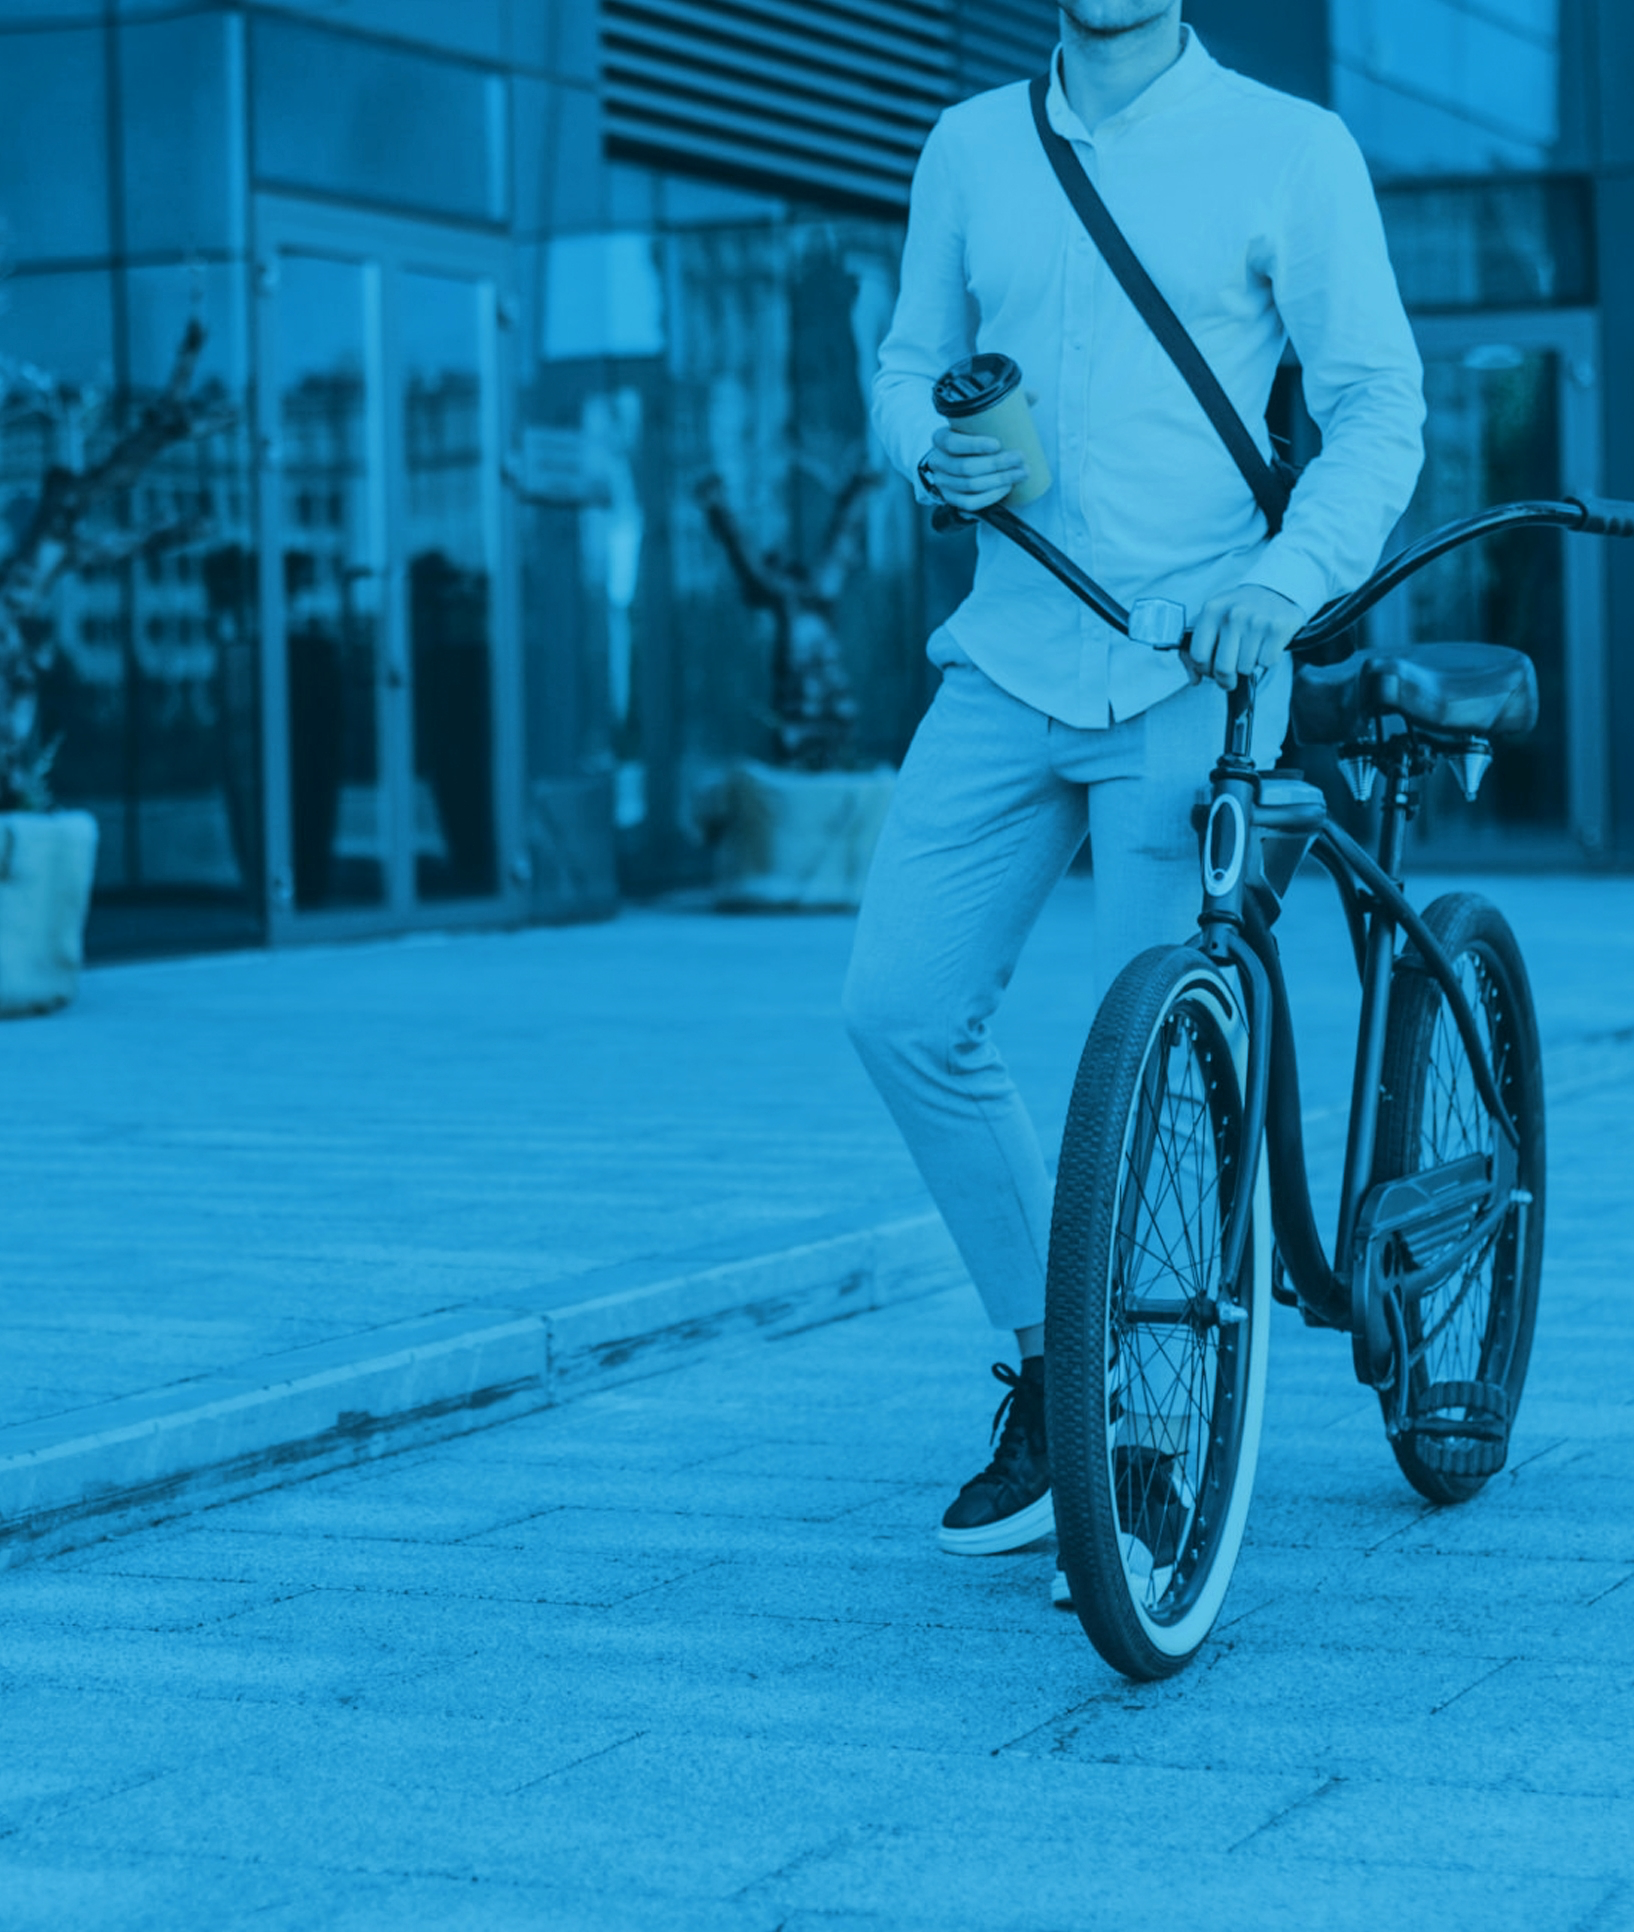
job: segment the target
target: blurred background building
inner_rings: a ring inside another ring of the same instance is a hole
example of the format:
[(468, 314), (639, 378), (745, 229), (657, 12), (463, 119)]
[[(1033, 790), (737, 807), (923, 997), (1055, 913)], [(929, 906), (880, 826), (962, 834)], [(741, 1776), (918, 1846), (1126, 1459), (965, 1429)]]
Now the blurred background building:
[[(1041, 69), (1056, 23), (1047, 0), (300, 0), (274, 5), (134, 0), (0, 0), (0, 509), (17, 529), (48, 459), (91, 449), (162, 380), (189, 315), (211, 331), (202, 373), (240, 406), (238, 433), (172, 454), (127, 514), (197, 520), (197, 543), (68, 586), (54, 615), (60, 652), (49, 690), (62, 802), (89, 806), (103, 827), (91, 947), (109, 953), (608, 912), (619, 896), (698, 885), (709, 876), (708, 799), (729, 760), (767, 751), (769, 617), (748, 611), (695, 494), (711, 474), (755, 547), (811, 558), (846, 479), (871, 465), (865, 387), (891, 309), (911, 165), (931, 120), (950, 99)], [(1188, 15), (1219, 59), (1338, 109), (1369, 155), (1428, 371), (1431, 452), (1407, 533), (1492, 500), (1589, 488), (1634, 498), (1634, 11), (1626, 0), (1189, 0)], [(1634, 862), (1634, 557), (1591, 542), (1524, 535), (1443, 563), (1378, 620), (1380, 639), (1480, 637), (1533, 650), (1545, 693), (1540, 733), (1499, 770), (1474, 814), (1431, 799), (1425, 835), (1450, 861)], [(961, 592), (968, 549), (930, 534), (905, 485), (890, 477), (869, 493), (864, 546), (837, 617), (861, 705), (859, 757), (895, 761), (930, 694), (923, 635)], [(42, 414), (28, 365), (69, 385), (67, 406)], [(1275, 407), (1308, 452), (1292, 375)]]

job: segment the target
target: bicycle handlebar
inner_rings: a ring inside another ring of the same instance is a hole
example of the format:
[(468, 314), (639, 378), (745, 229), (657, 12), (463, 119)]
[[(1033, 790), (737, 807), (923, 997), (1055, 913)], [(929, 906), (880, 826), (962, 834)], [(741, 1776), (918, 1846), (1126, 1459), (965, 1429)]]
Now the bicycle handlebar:
[[(1532, 526), (1555, 526), (1580, 534), (1634, 538), (1634, 502), (1585, 496), (1497, 505), (1466, 519), (1441, 527), (1382, 564), (1357, 590), (1326, 607), (1293, 638), (1289, 651), (1296, 655), (1316, 649), (1348, 631), (1367, 611), (1419, 570), (1454, 548), (1505, 529)], [(1000, 504), (969, 514), (943, 503), (933, 513), (933, 527), (940, 531), (974, 521), (986, 522), (1042, 564), (1073, 594), (1122, 635), (1130, 635), (1130, 611), (1037, 530)], [(1189, 629), (1153, 648), (1182, 650), (1191, 639)]]

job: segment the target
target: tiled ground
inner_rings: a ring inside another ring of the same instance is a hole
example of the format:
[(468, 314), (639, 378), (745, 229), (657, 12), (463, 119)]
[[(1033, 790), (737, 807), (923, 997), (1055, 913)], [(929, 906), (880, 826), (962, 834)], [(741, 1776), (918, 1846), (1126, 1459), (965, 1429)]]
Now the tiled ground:
[(990, 1340), (967, 1290), (774, 1342), (746, 1341), (660, 1377), (439, 1447), (201, 1513), (170, 1528), (0, 1576), (0, 1927), (30, 1927), (914, 1927), (1371, 1927), (1387, 1919), (1565, 1932), (1634, 1926), (1634, 1531), (1623, 1503), (1634, 1454), (1626, 1358), (1574, 1336), (1577, 1315), (1617, 1313), (1619, 1280), (1550, 1303), (1510, 1470), (1465, 1511), (1429, 1512), (1399, 1481), (1342, 1343), (1278, 1316), (1265, 1450), (1249, 1542), (1216, 1639), (1189, 1673), (1162, 1687), (1116, 1679), (1048, 1599), (1049, 1546), (982, 1562), (939, 1556), (931, 1531), (949, 1486), (981, 1458)]
[[(1180, 1680), (1139, 1689), (1114, 1678), (1048, 1600), (1049, 1548), (982, 1562), (940, 1557), (932, 1527), (950, 1489), (981, 1460), (993, 1345), (967, 1289), (786, 1339), (725, 1346), (677, 1371), (439, 1447), (198, 1514), (165, 1529), (0, 1575), (0, 1928), (350, 1927), (1007, 1928), (1361, 1928), (1391, 1922), (1589, 1932), (1634, 1928), (1634, 1344), (1630, 1338), (1634, 884), (1502, 882), (1533, 963), (1550, 1051), (1552, 1161), (1547, 1296), (1511, 1469), (1467, 1510), (1430, 1512), (1399, 1481), (1342, 1343), (1278, 1316), (1265, 1450), (1249, 1543), (1214, 1644)], [(547, 993), (530, 994), (535, 1040), (499, 993), (548, 974), (553, 934), (434, 947), (440, 1004), (412, 948), (94, 977), (86, 1032), (8, 1031), (8, 1318), (8, 1393), (24, 1385), (47, 1334), (80, 1379), (149, 1371), (135, 1335), (177, 1374), (299, 1324), (353, 1320), (376, 1291), (406, 1314), (498, 1269), (658, 1236), (664, 1214), (698, 1201), (749, 1203), (799, 1167), (791, 1066), (674, 1098), (716, 1064), (656, 997), (665, 973), (635, 958), (661, 918), (608, 929), (631, 975), (554, 1036)], [(1070, 1076), (1083, 896), (1072, 886), (1022, 969), (1007, 1038), (1048, 1132)], [(805, 1185), (855, 1194), (895, 1158), (862, 1089), (814, 1091)], [(781, 979), (727, 963), (750, 1043), (825, 1024), (791, 961), (843, 951), (843, 928), (789, 926)], [(1315, 937), (1319, 883), (1290, 914), (1313, 1077), (1343, 1067), (1343, 951)], [(570, 1111), (550, 1067), (596, 1068), (612, 1083), (581, 1171), (565, 1165)], [(691, 1120), (699, 1136), (638, 1188), (608, 1150), (618, 1109), (644, 1150)], [(334, 1017), (381, 1013), (380, 1032), (320, 1054), (297, 982)], [(270, 1070), (295, 1039), (289, 1087), (333, 1077), (334, 1108), (281, 1111)], [(677, 1083), (650, 1120), (640, 1110), (642, 1069), (665, 1065)], [(1333, 1114), (1312, 1121), (1322, 1177), (1341, 1136)], [(438, 1140), (435, 1081), (466, 1109)], [(303, 1176), (334, 1167), (316, 1214)], [(56, 1121), (31, 1156), (27, 1112)]]

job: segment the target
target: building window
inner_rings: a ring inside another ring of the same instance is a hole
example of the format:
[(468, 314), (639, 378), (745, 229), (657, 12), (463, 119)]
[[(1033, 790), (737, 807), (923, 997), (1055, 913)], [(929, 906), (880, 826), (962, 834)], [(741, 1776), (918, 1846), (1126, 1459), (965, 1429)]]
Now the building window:
[(1497, 179), (1385, 184), (1379, 200), (1404, 301), (1417, 314), (1491, 308), (1509, 309), (1590, 306), (1597, 300), (1591, 184), (1582, 177), (1564, 176), (1529, 180)]
[(1550, 165), (1559, 136), (1559, 0), (1330, 0), (1334, 106), (1352, 129), (1377, 173), (1388, 175), (1542, 170)]

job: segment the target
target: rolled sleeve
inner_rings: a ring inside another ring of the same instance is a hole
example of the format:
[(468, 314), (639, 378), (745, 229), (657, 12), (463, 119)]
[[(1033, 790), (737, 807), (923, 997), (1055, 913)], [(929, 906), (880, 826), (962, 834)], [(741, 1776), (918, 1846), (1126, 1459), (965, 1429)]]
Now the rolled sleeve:
[(899, 294), (890, 330), (882, 344), (872, 394), (872, 420), (891, 463), (913, 482), (921, 501), (932, 501), (918, 480), (917, 469), (942, 421), (931, 401), (931, 387), (949, 365), (974, 351), (975, 320), (966, 281), (961, 203), (944, 125), (939, 121), (927, 140), (914, 175)]

